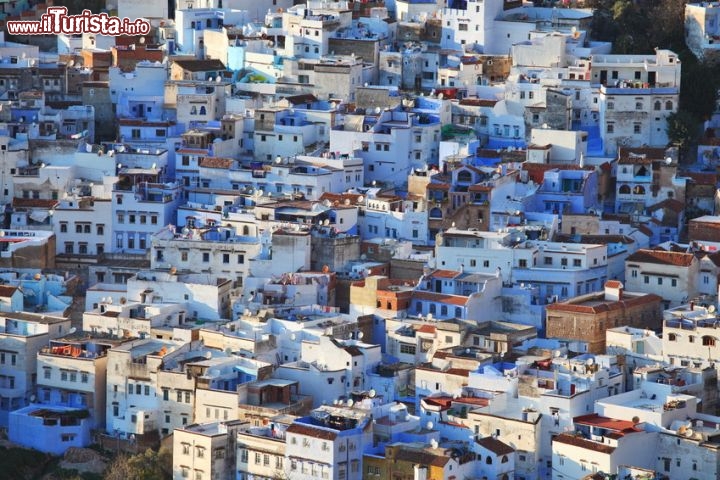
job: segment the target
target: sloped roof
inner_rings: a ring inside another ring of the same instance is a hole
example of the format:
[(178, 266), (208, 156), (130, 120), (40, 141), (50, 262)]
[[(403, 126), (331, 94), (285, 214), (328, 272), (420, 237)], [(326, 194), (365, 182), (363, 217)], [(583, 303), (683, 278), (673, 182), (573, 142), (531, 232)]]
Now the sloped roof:
[(630, 255), (625, 262), (651, 263), (655, 264), (681, 266), (682, 267), (689, 267), (695, 258), (695, 256), (689, 253), (673, 252), (658, 250), (654, 250), (642, 249)]

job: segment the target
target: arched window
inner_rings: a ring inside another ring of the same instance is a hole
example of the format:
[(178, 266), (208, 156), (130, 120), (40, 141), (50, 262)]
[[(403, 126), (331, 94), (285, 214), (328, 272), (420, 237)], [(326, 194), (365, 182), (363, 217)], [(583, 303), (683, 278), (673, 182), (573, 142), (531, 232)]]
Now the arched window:
[(637, 195), (642, 195), (646, 193), (644, 187), (640, 185), (634, 186), (633, 193)]
[(200, 109), (200, 115), (206, 115), (206, 108), (205, 106), (201, 106)]
[(624, 184), (620, 186), (619, 191), (620, 194), (630, 194), (631, 192), (631, 190), (629, 186), (625, 184)]
[(461, 318), (462, 314), (462, 310), (461, 307), (456, 307), (455, 310), (455, 317), (457, 318)]
[(249, 235), (249, 228), (246, 224), (244, 227), (243, 225), (243, 235)]
[(507, 455), (504, 455), (501, 460), (501, 463), (507, 463), (509, 461)]
[(197, 110), (196, 106), (192, 106), (190, 112), (191, 115), (197, 115)]
[(466, 183), (470, 183), (472, 180), (472, 176), (470, 172), (466, 170), (461, 170), (463, 171), (458, 172), (457, 179), (458, 182)]
[(492, 463), (492, 458), (489, 454), (488, 457), (486, 459), (486, 464), (491, 465)]
[(661, 110), (661, 103), (660, 101), (656, 101), (654, 104), (654, 110), (658, 111)]
[(447, 306), (448, 305), (441, 305), (441, 307), (440, 312), (442, 316), (446, 316), (448, 311)]
[(435, 207), (430, 210), (430, 218), (442, 218), (442, 210), (439, 208)]
[(707, 335), (702, 337), (702, 342), (703, 346), (715, 346), (716, 339), (713, 337)]
[(672, 110), (673, 108), (673, 102), (671, 101), (666, 101), (665, 106), (665, 110)]
[(429, 313), (432, 314), (436, 314), (436, 305), (433, 303), (432, 302), (429, 306)]

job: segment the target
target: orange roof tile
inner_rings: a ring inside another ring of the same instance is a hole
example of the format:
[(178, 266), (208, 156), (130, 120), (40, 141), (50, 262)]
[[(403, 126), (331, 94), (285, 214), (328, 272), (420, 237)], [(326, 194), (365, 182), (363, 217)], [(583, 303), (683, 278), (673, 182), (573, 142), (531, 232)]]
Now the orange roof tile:
[(673, 252), (658, 250), (641, 249), (627, 257), (626, 262), (651, 263), (655, 264), (670, 265), (685, 267), (689, 267), (695, 258), (695, 256), (689, 253)]

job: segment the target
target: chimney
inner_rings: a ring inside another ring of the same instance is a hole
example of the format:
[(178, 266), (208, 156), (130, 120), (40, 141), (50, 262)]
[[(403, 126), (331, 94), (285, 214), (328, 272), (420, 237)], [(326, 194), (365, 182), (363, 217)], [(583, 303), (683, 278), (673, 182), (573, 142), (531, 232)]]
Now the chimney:
[(610, 280), (605, 283), (605, 301), (618, 301), (622, 300), (624, 287), (622, 283), (616, 280)]

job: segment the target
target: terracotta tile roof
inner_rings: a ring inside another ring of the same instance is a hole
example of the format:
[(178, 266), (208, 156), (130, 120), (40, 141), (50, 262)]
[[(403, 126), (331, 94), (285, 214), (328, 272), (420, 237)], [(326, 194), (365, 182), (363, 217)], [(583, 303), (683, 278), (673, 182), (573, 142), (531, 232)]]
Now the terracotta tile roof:
[(716, 186), (718, 179), (716, 173), (694, 172), (684, 172), (682, 175), (691, 179), (695, 183), (699, 185), (709, 185)]
[(627, 432), (638, 431), (635, 426), (631, 421), (609, 418), (596, 414), (587, 414), (589, 415), (578, 416), (573, 419), (573, 423), (577, 424), (593, 426), (618, 432)]
[(615, 280), (608, 280), (607, 282), (606, 280), (605, 287), (608, 288), (623, 288), (623, 284), (619, 281)]
[(651, 212), (661, 209), (668, 209), (673, 211), (676, 213), (681, 213), (685, 208), (685, 204), (675, 199), (666, 199), (647, 208)]
[(469, 377), (470, 370), (466, 369), (456, 368), (450, 368), (444, 372), (445, 374), (450, 375), (454, 375), (458, 376)]
[(209, 157), (205, 157), (200, 160), (200, 167), (216, 169), (229, 169), (233, 166), (234, 160), (229, 158)]
[(498, 456), (513, 454), (515, 450), (511, 447), (503, 442), (492, 437), (484, 437), (486, 438), (477, 439), (476, 443), (496, 454)]
[(401, 448), (395, 454), (394, 459), (397, 461), (407, 462), (412, 464), (427, 465), (443, 467), (450, 461), (450, 458), (440, 454), (434, 454), (427, 451), (421, 450)]
[(423, 325), (416, 329), (418, 330), (415, 331), (422, 333), (435, 334), (437, 328), (431, 325)]
[(475, 184), (468, 187), (468, 191), (473, 192), (481, 192), (492, 191), (493, 187), (491, 186), (479, 184)]
[(461, 274), (459, 273), (461, 272), (450, 270), (439, 269), (434, 271), (430, 274), (431, 279), (432, 278), (454, 278)]
[(12, 205), (16, 208), (41, 208), (50, 209), (55, 208), (59, 204), (59, 200), (45, 199), (33, 199), (17, 198), (13, 198)]
[(469, 298), (462, 296), (450, 295), (438, 293), (430, 292), (417, 291), (413, 293), (413, 299), (424, 300), (435, 302), (450, 304), (458, 306), (465, 306)]
[[(663, 299), (659, 296), (654, 294), (648, 294), (635, 297), (625, 297), (618, 301), (604, 301), (591, 305), (573, 304), (572, 300), (551, 304), (546, 307), (546, 312), (567, 312), (593, 314), (618, 310), (622, 310), (641, 305), (657, 303), (659, 306)], [(604, 299), (604, 293), (597, 294)]]
[(449, 409), (451, 406), (453, 401), (452, 397), (444, 396), (438, 396), (434, 397), (426, 397), (421, 400), (427, 404), (440, 407), (443, 409)]
[(294, 105), (298, 105), (303, 104), (312, 103), (317, 101), (317, 99), (314, 95), (310, 94), (300, 94), (302, 95), (297, 95), (285, 97), (285, 100)]
[(359, 198), (364, 198), (362, 194), (342, 193), (338, 193), (326, 192), (321, 195), (320, 201), (328, 200), (333, 203), (344, 204), (345, 200), (349, 200), (351, 205), (357, 204), (361, 203)]
[(648, 164), (654, 161), (663, 161), (666, 157), (666, 148), (638, 147), (636, 148), (620, 148), (618, 152), (618, 164)]
[(498, 100), (490, 99), (465, 98), (460, 100), (459, 104), (462, 105), (467, 106), (490, 107), (494, 107)]
[(347, 353), (354, 357), (357, 356), (363, 356), (362, 352), (361, 351), (358, 347), (354, 346), (348, 346), (343, 349), (347, 352)]
[(659, 250), (652, 250), (642, 249), (634, 253), (627, 258), (625, 262), (651, 263), (656, 264), (680, 266), (681, 267), (689, 267), (695, 258), (691, 253), (670, 252)]
[(18, 287), (4, 285), (0, 285), (0, 297), (11, 297), (18, 289)]
[(429, 190), (448, 190), (450, 189), (450, 185), (445, 183), (429, 183), (426, 188)]
[(600, 443), (587, 440), (582, 437), (566, 433), (554, 436), (552, 441), (555, 442), (571, 445), (592, 451), (605, 454), (611, 454), (615, 451), (615, 447)]
[(296, 434), (308, 436), (325, 440), (334, 440), (337, 436), (337, 432), (326, 430), (328, 429), (316, 428), (312, 426), (299, 423), (295, 422), (287, 428), (286, 432)]
[(561, 171), (576, 170), (594, 171), (594, 167), (580, 167), (579, 165), (563, 164), (544, 164), (528, 163), (526, 162), (522, 164), (522, 170), (527, 171), (529, 179), (533, 180), (537, 184), (541, 184), (544, 180), (544, 173), (549, 170), (557, 169)]
[(192, 72), (198, 72), (220, 70), (225, 70), (225, 65), (220, 60), (214, 59), (188, 59), (186, 60), (176, 60), (173, 62), (183, 69)]

